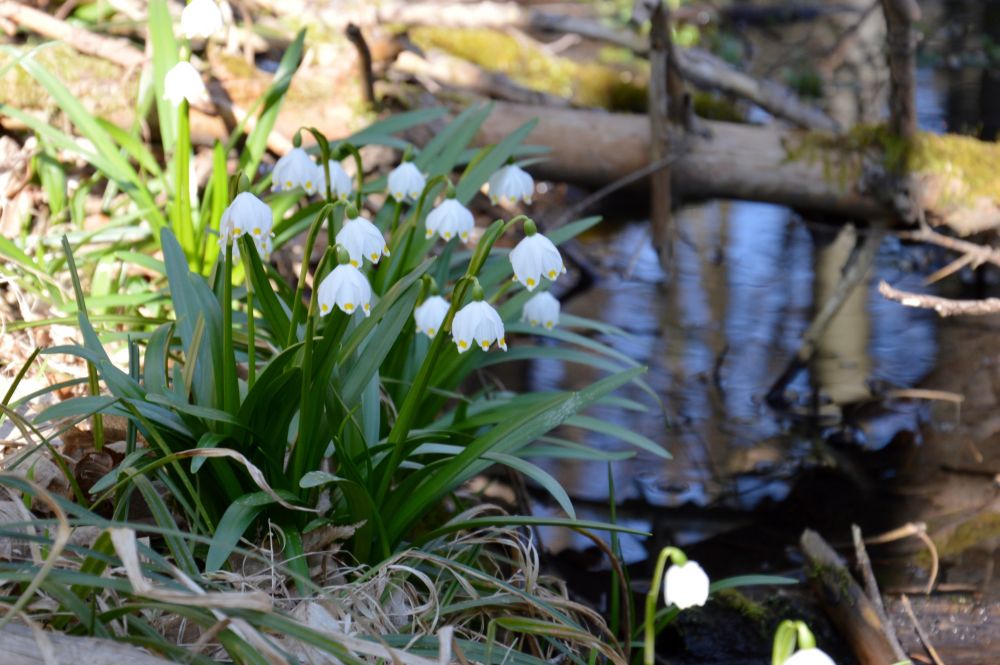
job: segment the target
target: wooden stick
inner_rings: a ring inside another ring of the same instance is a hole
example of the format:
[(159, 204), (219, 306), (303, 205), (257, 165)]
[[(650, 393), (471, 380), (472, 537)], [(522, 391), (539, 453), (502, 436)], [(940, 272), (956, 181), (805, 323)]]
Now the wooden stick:
[(898, 302), (909, 307), (928, 309), (934, 310), (940, 317), (959, 316), (980, 316), (1000, 313), (1000, 298), (988, 298), (976, 300), (956, 300), (934, 296), (902, 291), (891, 286), (883, 280), (879, 286), (879, 293), (888, 299)]
[(863, 539), (861, 529), (856, 525), (852, 524), (851, 530), (855, 548), (855, 555), (857, 566), (861, 573), (867, 595), (872, 602), (884, 627), (886, 636), (894, 652), (897, 661), (905, 661), (907, 657), (898, 640), (894, 627), (887, 614)]
[(931, 643), (929, 637), (918, 621), (914, 613), (908, 597), (905, 594), (901, 596), (901, 602), (921, 642), (935, 665), (945, 665)]
[(77, 26), (73, 26), (50, 15), (20, 3), (9, 0), (0, 0), (0, 18), (8, 19), (25, 29), (41, 34), (52, 39), (63, 41), (81, 53), (97, 56), (120, 65), (128, 69), (142, 66), (145, 61), (145, 55), (128, 40), (108, 37), (94, 33)]
[[(649, 58), (650, 62), (650, 78), (648, 90), (649, 121), (650, 125), (649, 161), (653, 164), (664, 159), (670, 151), (672, 120), (676, 119), (677, 100), (674, 96), (683, 85), (677, 79), (676, 64), (672, 62), (672, 44), (669, 11), (665, 4), (657, 0), (637, 0), (633, 14), (648, 13), (651, 21)], [(670, 270), (674, 230), (672, 223), (672, 197), (671, 174), (669, 167), (652, 172), (650, 179), (650, 220), (653, 232), (653, 243), (658, 252), (663, 270)]]
[(851, 575), (840, 557), (819, 534), (811, 530), (805, 530), (799, 542), (806, 559), (806, 571), (812, 586), (829, 617), (836, 626), (862, 665), (885, 665), (896, 662), (895, 653), (885, 633), (885, 628), (874, 606)]
[(359, 64), (365, 100), (371, 109), (378, 110), (379, 106), (375, 94), (372, 55), (361, 29), (355, 23), (349, 23), (343, 32), (347, 38), (354, 46), (359, 56)]

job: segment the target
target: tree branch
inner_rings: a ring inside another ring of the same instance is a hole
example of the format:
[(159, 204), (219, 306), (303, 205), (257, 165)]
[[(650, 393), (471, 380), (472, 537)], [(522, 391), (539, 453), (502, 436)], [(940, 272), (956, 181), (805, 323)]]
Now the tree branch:
[(931, 309), (943, 317), (963, 315), (980, 316), (1000, 313), (1000, 298), (990, 298), (978, 300), (956, 300), (923, 294), (901, 291), (882, 281), (879, 286), (879, 292), (884, 297), (908, 307)]

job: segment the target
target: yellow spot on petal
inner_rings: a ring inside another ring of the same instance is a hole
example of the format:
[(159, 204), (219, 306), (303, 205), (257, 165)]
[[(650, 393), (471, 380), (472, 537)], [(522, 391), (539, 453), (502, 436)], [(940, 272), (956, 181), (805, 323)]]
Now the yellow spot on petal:
[(498, 345), (503, 348), (504, 348), (505, 350), (506, 346), (505, 338), (501, 337), (498, 341)]
[(327, 304), (323, 304), (321, 305), (321, 309), (324, 313), (325, 312), (329, 311), (329, 307)]
[(371, 260), (374, 262), (378, 261), (379, 256), (378, 254), (373, 252), (370, 256), (371, 256)]
[(530, 325), (533, 326), (537, 326), (539, 322), (537, 319), (531, 319), (530, 321)]
[(461, 234), (461, 238), (463, 241), (467, 241), (469, 237), (469, 234), (467, 233), (463, 233)]
[(310, 190), (312, 189), (313, 185), (312, 181), (306, 181), (305, 184), (305, 189)]
[(258, 237), (261, 233), (261, 229), (259, 227), (255, 227), (253, 230), (253, 234)]
[(393, 195), (397, 200), (402, 200), (404, 196), (402, 192), (394, 192)]
[(481, 345), (483, 350), (485, 351), (488, 350), (490, 345), (489, 342), (484, 341)]
[(384, 245), (382, 252), (383, 255), (388, 257), (389, 255), (390, 257), (390, 252), (388, 246)]
[(459, 340), (458, 345), (459, 348), (463, 350), (467, 349), (469, 345), (467, 341), (463, 340)]
[(287, 180), (285, 184), (285, 185), (287, 189), (291, 189), (293, 187), (293, 183), (291, 180)]
[(359, 265), (358, 261), (351, 259), (350, 261), (350, 265), (356, 268), (360, 266)]
[(450, 232), (444, 232), (442, 235), (442, 237), (446, 240), (450, 240), (450, 239), (452, 235)]
[(548, 274), (549, 278), (554, 280), (557, 276), (558, 275), (557, 271), (553, 270), (550, 270)]
[(363, 306), (364, 311), (366, 312), (370, 311), (370, 305), (369, 303), (365, 303)]
[(426, 239), (430, 239), (433, 235), (433, 232), (429, 230), (427, 230), (425, 236)]
[(533, 278), (528, 278), (526, 281), (526, 286), (531, 287), (535, 286), (536, 282)]
[(352, 303), (346, 303), (343, 305), (343, 309), (347, 312), (352, 312), (354, 309), (354, 304)]
[(548, 321), (545, 323), (545, 327), (550, 330), (554, 328), (554, 324), (555, 325), (553, 321)]
[(435, 328), (431, 327), (432, 328), (428, 328), (426, 332), (428, 336), (433, 337), (435, 333)]

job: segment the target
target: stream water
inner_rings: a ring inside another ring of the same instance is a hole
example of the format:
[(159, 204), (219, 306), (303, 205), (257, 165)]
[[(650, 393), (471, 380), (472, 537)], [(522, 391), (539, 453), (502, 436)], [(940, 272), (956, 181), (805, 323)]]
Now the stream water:
[[(752, 203), (713, 201), (680, 209), (675, 218), (679, 234), (670, 276), (661, 270), (645, 219), (613, 219), (582, 242), (607, 275), (594, 286), (564, 302), (564, 311), (597, 318), (623, 328), (629, 335), (601, 339), (649, 368), (647, 383), (665, 403), (666, 417), (638, 387), (628, 386), (623, 394), (651, 406), (644, 414), (606, 405), (594, 414), (660, 442), (674, 458), (666, 461), (645, 453), (609, 467), (605, 463), (558, 460), (546, 467), (572, 495), (580, 517), (608, 520), (612, 479), (619, 522), (651, 532), (652, 538), (622, 537), (623, 554), (640, 579), (648, 574), (649, 559), (665, 544), (676, 544), (703, 563), (713, 578), (757, 572), (797, 574), (802, 566), (794, 547), (803, 528), (816, 528), (835, 543), (849, 543), (849, 525), (857, 522), (867, 535), (885, 532), (908, 521), (925, 520), (939, 528), (947, 517), (975, 515), (998, 496), (992, 478), (942, 478), (941, 468), (952, 462), (1000, 459), (996, 419), (995, 321), (941, 323), (935, 316), (889, 302), (876, 293), (880, 279), (906, 290), (923, 291), (922, 278), (941, 265), (942, 254), (887, 238), (881, 244), (874, 273), (847, 302), (821, 340), (816, 358), (787, 388), (788, 407), (773, 409), (764, 398), (794, 353), (817, 308), (834, 289), (854, 241), (853, 233), (803, 218), (786, 208)], [(977, 77), (928, 67), (919, 71), (919, 123), (930, 132), (970, 130), (970, 106), (976, 106), (982, 135), (1000, 124), (1000, 114), (990, 115), (989, 72)], [(607, 585), (592, 576), (608, 568), (589, 540), (564, 529), (541, 529), (540, 539), (576, 592), (600, 603)], [(937, 582), (984, 591), (998, 589), (993, 577), (998, 533), (988, 532), (983, 546), (945, 562)], [(523, 380), (534, 390), (581, 388), (600, 378), (597, 369), (545, 360), (527, 366)], [(927, 569), (877, 551), (874, 564), (885, 582), (907, 589), (927, 583)], [(896, 391), (916, 387), (953, 391), (967, 398), (961, 411), (952, 402), (910, 398)], [(622, 443), (567, 427), (559, 435), (610, 450), (623, 449)], [(970, 290), (970, 274), (929, 289)], [(533, 510), (543, 514), (556, 511), (539, 494)]]

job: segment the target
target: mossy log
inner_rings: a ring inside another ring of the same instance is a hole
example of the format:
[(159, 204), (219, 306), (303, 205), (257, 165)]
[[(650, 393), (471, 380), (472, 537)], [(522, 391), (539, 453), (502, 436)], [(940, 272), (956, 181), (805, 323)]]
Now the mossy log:
[[(671, 166), (676, 190), (686, 199), (727, 198), (767, 202), (857, 219), (874, 219), (892, 214), (864, 188), (865, 164), (882, 162), (887, 165), (907, 154), (905, 168), (914, 178), (916, 200), (933, 223), (944, 224), (963, 235), (1000, 227), (1000, 145), (962, 136), (919, 133), (911, 146), (901, 146), (881, 127), (859, 127), (842, 136), (776, 127), (705, 121), (699, 124), (702, 134), (690, 134), (672, 146), (679, 159)], [(592, 186), (602, 186), (648, 165), (650, 133), (648, 117), (642, 115), (498, 103), (477, 137), (481, 144), (494, 143), (524, 123), (537, 117), (539, 123), (527, 141), (550, 148), (549, 158), (531, 167), (540, 177)]]

